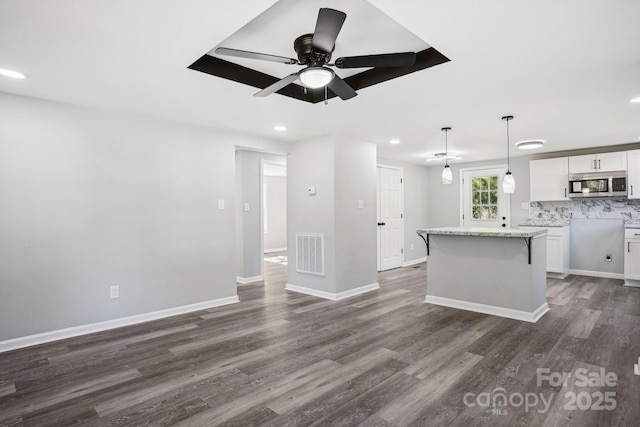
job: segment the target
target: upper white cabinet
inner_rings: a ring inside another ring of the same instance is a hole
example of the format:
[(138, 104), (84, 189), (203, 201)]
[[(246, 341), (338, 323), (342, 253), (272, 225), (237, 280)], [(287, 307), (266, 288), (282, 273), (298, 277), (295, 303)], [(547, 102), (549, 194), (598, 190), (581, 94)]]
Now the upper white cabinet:
[(628, 196), (629, 199), (636, 199), (640, 198), (640, 150), (632, 150), (627, 152), (628, 158), (627, 182)]
[(569, 165), (567, 156), (566, 157), (555, 158), (530, 161), (530, 201), (552, 201), (569, 200), (568, 195), (568, 181)]
[(604, 172), (627, 170), (627, 152), (622, 151), (616, 152), (602, 153), (569, 157), (569, 174), (579, 173)]

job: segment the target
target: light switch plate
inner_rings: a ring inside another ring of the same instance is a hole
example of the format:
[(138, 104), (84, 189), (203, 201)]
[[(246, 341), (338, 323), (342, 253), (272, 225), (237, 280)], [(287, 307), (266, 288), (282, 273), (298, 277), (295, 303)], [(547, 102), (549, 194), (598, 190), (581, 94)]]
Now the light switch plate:
[(530, 209), (529, 208), (529, 203), (527, 202), (522, 202), (521, 205), (521, 209), (526, 210)]
[(249, 212), (250, 210), (250, 204), (248, 203), (244, 203), (244, 210), (245, 212)]
[(357, 203), (357, 207), (359, 210), (364, 209), (364, 201), (362, 200), (358, 200)]
[(220, 210), (224, 210), (225, 206), (225, 200), (223, 199), (219, 199), (218, 202), (218, 209)]

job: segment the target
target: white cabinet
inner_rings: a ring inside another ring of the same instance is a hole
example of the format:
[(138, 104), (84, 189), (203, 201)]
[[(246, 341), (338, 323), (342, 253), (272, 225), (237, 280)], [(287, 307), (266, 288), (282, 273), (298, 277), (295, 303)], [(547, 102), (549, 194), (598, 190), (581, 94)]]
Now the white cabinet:
[(608, 172), (626, 170), (627, 168), (627, 152), (621, 151), (617, 152), (602, 153), (569, 157), (569, 174), (579, 173), (602, 172)]
[(636, 199), (640, 198), (640, 150), (632, 150), (627, 152), (628, 162), (627, 179), (628, 199)]
[(546, 270), (549, 277), (564, 279), (569, 274), (570, 264), (570, 228), (568, 225), (560, 227), (532, 227), (528, 226), (520, 228), (531, 229), (547, 229), (547, 249)]
[(625, 285), (632, 286), (640, 286), (640, 229), (627, 228), (625, 231), (625, 246), (624, 269)]
[(568, 157), (561, 157), (551, 159), (533, 160), (529, 162), (530, 170), (530, 201), (550, 201), (569, 200), (568, 195)]

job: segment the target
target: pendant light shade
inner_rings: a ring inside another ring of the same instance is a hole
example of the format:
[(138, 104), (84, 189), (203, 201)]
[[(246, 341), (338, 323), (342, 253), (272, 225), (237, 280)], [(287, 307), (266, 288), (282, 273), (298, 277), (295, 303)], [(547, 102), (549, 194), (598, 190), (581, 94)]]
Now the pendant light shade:
[(515, 180), (510, 170), (510, 153), (509, 130), (509, 121), (513, 119), (513, 116), (505, 116), (501, 119), (506, 121), (507, 125), (506, 124), (507, 130), (507, 156), (508, 166), (507, 171), (503, 179), (502, 187), (505, 194), (514, 193), (516, 184)]
[(504, 193), (514, 193), (516, 184), (513, 176), (509, 170), (505, 175), (503, 179), (502, 187)]
[(451, 169), (449, 165), (448, 164), (444, 166), (442, 173), (442, 183), (445, 184), (452, 184), (453, 180), (453, 177)]
[(452, 129), (449, 127), (444, 127), (440, 129), (445, 132), (445, 165), (442, 172), (442, 184), (448, 185), (453, 183), (453, 179), (452, 171), (448, 163), (448, 131)]

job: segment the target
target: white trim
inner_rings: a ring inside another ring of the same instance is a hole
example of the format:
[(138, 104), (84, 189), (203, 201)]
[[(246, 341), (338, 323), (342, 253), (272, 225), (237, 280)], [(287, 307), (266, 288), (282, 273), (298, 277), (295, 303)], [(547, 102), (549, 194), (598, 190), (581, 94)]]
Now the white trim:
[(640, 288), (640, 280), (630, 279), (625, 279), (625, 284), (624, 282), (623, 286), (630, 287)]
[(435, 296), (427, 295), (424, 302), (427, 303), (459, 309), (471, 311), (508, 318), (528, 322), (535, 323), (550, 309), (546, 302), (532, 312), (528, 312), (519, 310), (515, 310), (502, 307), (470, 302)]
[(240, 302), (238, 296), (234, 296), (201, 302), (137, 315), (100, 322), (57, 330), (1, 341), (0, 342), (0, 353), (8, 351), (55, 341), (93, 333), (137, 324), (183, 314), (207, 309)]
[(427, 261), (427, 258), (425, 257), (421, 257), (423, 258), (420, 258), (404, 262), (402, 266), (403, 267), (410, 267)]
[(241, 284), (245, 284), (249, 283), (258, 282), (263, 280), (263, 276), (257, 276), (244, 278), (244, 277), (237, 276), (236, 278), (236, 282)]
[(360, 287), (339, 293), (333, 293), (295, 285), (287, 283), (285, 289), (291, 291), (304, 294), (318, 297), (334, 301), (340, 300), (375, 290), (380, 289), (379, 284), (377, 283)]
[(264, 251), (264, 255), (265, 254), (277, 252), (286, 252), (287, 250), (287, 248), (285, 247), (283, 248), (265, 249)]
[(594, 271), (569, 269), (569, 274), (584, 276), (588, 276), (602, 278), (620, 279), (624, 279), (624, 274), (620, 273), (614, 273)]
[(546, 275), (547, 278), (560, 279), (562, 280), (565, 279), (568, 274), (562, 273), (550, 272), (548, 271), (547, 270)]

